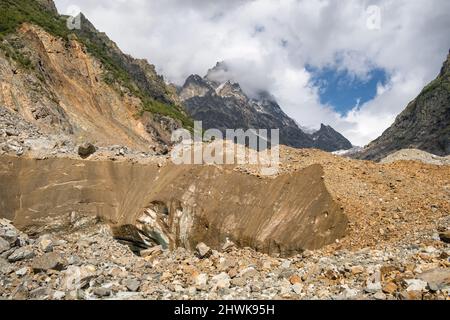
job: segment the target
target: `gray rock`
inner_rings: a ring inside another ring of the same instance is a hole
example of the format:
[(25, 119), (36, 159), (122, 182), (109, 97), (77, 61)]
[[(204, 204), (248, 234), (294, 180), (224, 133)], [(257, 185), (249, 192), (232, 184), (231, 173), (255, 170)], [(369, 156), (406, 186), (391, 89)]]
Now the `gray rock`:
[(19, 134), (19, 132), (18, 131), (14, 129), (9, 128), (5, 130), (6, 135), (9, 136), (18, 136)]
[(0, 237), (9, 242), (9, 244), (14, 245), (16, 242), (18, 238), (19, 234), (17, 230), (12, 228), (7, 228), (3, 227), (5, 228), (0, 228)]
[(289, 269), (291, 265), (291, 261), (288, 260), (284, 260), (281, 265), (281, 268), (284, 269)]
[(199, 243), (196, 247), (196, 251), (199, 257), (201, 258), (205, 258), (209, 257), (212, 253), (212, 252), (211, 248), (207, 246), (207, 245), (203, 243)]
[(214, 276), (211, 280), (211, 282), (215, 288), (219, 289), (223, 289), (231, 287), (230, 286), (230, 280), (231, 280), (228, 274), (224, 273), (221, 273), (221, 274)]
[(62, 280), (62, 289), (65, 291), (75, 291), (88, 285), (91, 279), (93, 279), (96, 275), (96, 268), (93, 266), (88, 265), (80, 267), (74, 266), (68, 266), (67, 270), (63, 271), (64, 277)]
[(255, 268), (251, 267), (247, 267), (249, 268), (244, 269), (240, 272), (239, 276), (245, 279), (249, 279), (254, 277), (259, 274), (258, 273), (258, 272)]
[(373, 299), (380, 300), (386, 300), (386, 295), (382, 292), (381, 291), (377, 292), (376, 295), (375, 293), (373, 297), (375, 298)]
[(65, 292), (61, 291), (55, 291), (53, 294), (53, 299), (56, 300), (62, 300), (65, 296), (66, 295)]
[(137, 292), (139, 290), (140, 286), (141, 285), (139, 281), (135, 279), (129, 279), (124, 282), (126, 283), (124, 283), (128, 290), (132, 292)]
[(121, 300), (134, 300), (141, 299), (142, 297), (140, 293), (134, 292), (117, 292), (119, 293), (115, 294), (114, 299)]
[(0, 238), (0, 254), (10, 249), (10, 243), (4, 239), (2, 238)]
[(41, 272), (45, 272), (49, 270), (54, 270), (61, 271), (65, 268), (66, 262), (61, 256), (61, 255), (56, 253), (50, 252), (52, 253), (47, 253), (41, 256), (34, 259), (32, 263), (32, 268), (35, 273)]
[(10, 273), (14, 270), (13, 265), (12, 265), (6, 260), (2, 258), (0, 258), (0, 274), (2, 274), (6, 275)]
[(450, 269), (444, 269), (438, 268), (423, 273), (418, 276), (419, 278), (427, 283), (430, 290), (435, 292), (436, 291), (441, 290), (447, 287), (450, 287)]
[(343, 286), (344, 290), (343, 294), (344, 298), (349, 299), (356, 297), (358, 295), (359, 291), (355, 289), (350, 288), (347, 286)]
[(382, 286), (380, 282), (368, 282), (366, 287), (365, 290), (367, 293), (371, 293), (374, 294), (382, 290)]
[(257, 293), (261, 292), (262, 288), (262, 284), (258, 282), (254, 282), (256, 283), (252, 283), (250, 287), (252, 293)]
[(34, 257), (35, 255), (34, 251), (33, 251), (32, 247), (28, 246), (24, 247), (22, 247), (17, 249), (8, 257), (8, 261), (11, 262), (16, 262), (18, 261), (30, 259)]
[(53, 241), (49, 235), (44, 235), (37, 240), (37, 244), (40, 249), (44, 252), (51, 252), (53, 249), (54, 245)]
[(230, 282), (232, 286), (237, 287), (244, 287), (247, 283), (247, 281), (245, 279), (239, 277), (232, 279)]
[(93, 291), (94, 295), (96, 295), (98, 297), (106, 297), (111, 295), (111, 289), (109, 289), (101, 287), (96, 287), (98, 288), (94, 288)]
[(68, 265), (79, 265), (83, 262), (82, 261), (80, 257), (76, 255), (71, 255), (73, 256), (70, 256), (67, 260)]
[(50, 288), (46, 287), (40, 287), (31, 291), (30, 290), (29, 297), (32, 299), (37, 299), (42, 300), (47, 299), (51, 297), (53, 292), (52, 291)]
[(417, 291), (422, 292), (420, 291), (425, 291), (427, 287), (427, 282), (424, 281), (419, 279), (408, 279), (404, 281), (406, 282), (408, 286), (407, 288), (407, 292), (413, 291)]
[(222, 251), (225, 252), (229, 252), (234, 248), (236, 247), (235, 243), (231, 241), (227, 238), (226, 241), (222, 247)]
[(278, 278), (283, 279), (288, 279), (297, 273), (298, 272), (294, 269), (281, 269), (278, 273)]
[(29, 270), (28, 267), (23, 267), (25, 268), (22, 268), (16, 271), (15, 274), (21, 277), (27, 274)]
[(202, 286), (206, 286), (206, 285), (208, 281), (208, 275), (204, 273), (197, 275), (194, 279), (194, 281), (195, 285), (200, 287)]
[(299, 295), (300, 294), (301, 294), (303, 289), (303, 285), (300, 283), (295, 283), (297, 284), (292, 285), (292, 289), (295, 293)]

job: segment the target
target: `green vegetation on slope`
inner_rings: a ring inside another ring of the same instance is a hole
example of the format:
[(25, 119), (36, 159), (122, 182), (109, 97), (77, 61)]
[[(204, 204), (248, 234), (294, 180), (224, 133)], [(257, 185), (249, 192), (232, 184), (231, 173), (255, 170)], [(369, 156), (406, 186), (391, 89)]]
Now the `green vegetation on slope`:
[[(80, 32), (72, 31), (67, 28), (66, 22), (66, 18), (55, 15), (41, 6), (36, 0), (0, 0), (0, 41), (8, 35), (15, 32), (22, 23), (27, 22), (35, 24), (41, 27), (49, 33), (67, 40), (71, 34), (76, 33), (79, 41), (85, 45), (89, 53), (101, 61), (107, 71), (104, 78), (105, 82), (111, 85), (118, 83), (127, 88), (133, 94), (142, 100), (142, 111), (147, 111), (171, 117), (182, 122), (183, 126), (187, 128), (192, 128), (193, 124), (192, 120), (183, 111), (180, 107), (158, 101), (148, 93), (140, 89), (134, 82), (126, 70), (122, 67), (109, 55), (106, 47), (101, 45), (96, 44)], [(0, 43), (0, 47), (8, 57), (10, 57), (27, 69), (31, 68), (31, 61), (22, 55), (19, 51), (4, 43)]]
[(69, 33), (69, 31), (65, 24), (65, 20), (61, 17), (56, 16), (50, 12), (43, 9), (40, 4), (33, 0), (0, 0), (0, 36), (4, 37), (6, 35), (15, 31), (22, 23), (27, 22), (33, 23), (39, 25), (51, 34), (61, 37), (66, 38)]

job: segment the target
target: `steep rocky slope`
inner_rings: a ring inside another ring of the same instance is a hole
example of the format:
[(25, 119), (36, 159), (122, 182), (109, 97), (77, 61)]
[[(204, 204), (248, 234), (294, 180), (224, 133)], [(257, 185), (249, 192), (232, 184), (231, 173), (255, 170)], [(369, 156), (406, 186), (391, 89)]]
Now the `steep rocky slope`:
[(362, 153), (356, 156), (361, 159), (379, 160), (396, 151), (403, 149), (417, 149), (441, 156), (446, 156), (450, 154), (450, 53), (444, 64), (438, 77), (426, 87), (423, 90), (417, 98), (409, 104), (405, 110), (397, 117), (394, 124), (383, 133), (383, 135), (368, 145)]
[(0, 4), (2, 8), (2, 17), (0, 23), (2, 38), (0, 49), (0, 104), (21, 115), (27, 120), (46, 132), (71, 135), (75, 141), (91, 140), (101, 145), (119, 144), (143, 150), (163, 151), (170, 142), (170, 135), (173, 130), (182, 126), (189, 127), (191, 122), (177, 103), (176, 96), (155, 71), (154, 67), (142, 60), (136, 60), (122, 53), (118, 47), (103, 34), (98, 31), (81, 15), (81, 30), (68, 30), (65, 18), (58, 16), (51, 1), (43, 1), (24, 0), (16, 1), (2, 0)]
[(207, 75), (203, 78), (197, 75), (191, 75), (180, 90), (180, 97), (189, 113), (194, 119), (203, 121), (204, 129), (216, 128), (224, 132), (228, 129), (280, 129), (280, 143), (289, 146), (300, 148), (317, 148), (329, 151), (348, 149), (352, 147), (350, 142), (330, 127), (322, 126), (321, 130), (311, 135), (302, 131), (294, 120), (288, 117), (282, 110), (273, 96), (266, 92), (262, 91), (254, 98), (248, 97), (239, 84), (231, 81), (220, 83), (211, 75), (226, 67), (226, 63), (220, 62), (213, 69), (209, 70)]
[(353, 147), (351, 143), (342, 135), (331, 127), (321, 124), (321, 129), (311, 134), (314, 141), (314, 146), (319, 149), (331, 152), (345, 150), (349, 150)]

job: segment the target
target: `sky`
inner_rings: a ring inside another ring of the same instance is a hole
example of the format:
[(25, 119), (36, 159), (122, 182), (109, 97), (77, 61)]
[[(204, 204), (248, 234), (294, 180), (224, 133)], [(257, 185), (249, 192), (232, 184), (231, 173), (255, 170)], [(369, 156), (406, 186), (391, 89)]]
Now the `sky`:
[(63, 14), (81, 10), (98, 29), (105, 32), (125, 52), (135, 57), (148, 59), (168, 81), (181, 85), (190, 74), (203, 75), (219, 61), (227, 62), (230, 80), (237, 81), (249, 96), (261, 90), (267, 90), (273, 94), (284, 111), (304, 127), (319, 128), (321, 123), (331, 125), (345, 136), (355, 145), (363, 146), (379, 136), (394, 122), (395, 118), (420, 92), (424, 86), (436, 77), (450, 49), (450, 1), (443, 0), (218, 0), (55, 0), (59, 12)]

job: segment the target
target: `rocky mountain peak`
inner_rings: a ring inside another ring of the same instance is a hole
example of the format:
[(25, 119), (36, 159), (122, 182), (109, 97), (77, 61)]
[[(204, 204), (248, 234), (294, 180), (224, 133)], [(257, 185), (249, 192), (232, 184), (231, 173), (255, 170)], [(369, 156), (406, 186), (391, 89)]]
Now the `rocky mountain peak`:
[(304, 148), (316, 147), (328, 151), (334, 151), (352, 148), (351, 143), (330, 127), (324, 128), (313, 136), (302, 131), (295, 121), (285, 114), (273, 95), (265, 90), (260, 90), (255, 96), (249, 97), (240, 84), (230, 79), (229, 68), (225, 62), (218, 62), (213, 68), (209, 69), (204, 78), (197, 75), (191, 75), (186, 81), (179, 94), (190, 115), (196, 120), (202, 121), (206, 129), (217, 128), (222, 130), (229, 129), (280, 129), (280, 143), (293, 147)]
[(235, 98), (244, 101), (248, 100), (239, 83), (235, 83), (229, 80), (228, 80), (216, 89), (216, 93), (220, 96), (224, 98)]
[(207, 71), (207, 73), (204, 78), (212, 82), (217, 83), (219, 84), (224, 82), (227, 81), (229, 76), (226, 74), (229, 72), (229, 68), (225, 61), (217, 62), (215, 66)]
[(196, 74), (192, 74), (187, 78), (185, 82), (185, 86), (190, 85), (202, 85), (202, 86), (206, 85), (206, 83), (204, 79), (200, 76)]
[(205, 79), (198, 75), (190, 75), (186, 80), (179, 92), (179, 96), (182, 101), (184, 101), (197, 96), (202, 97), (209, 93), (210, 94), (215, 90)]
[(329, 125), (321, 124), (321, 128), (317, 131), (312, 134), (313, 139), (315, 142), (316, 146), (320, 149), (332, 152), (332, 151), (347, 150), (351, 149), (353, 146), (345, 137), (335, 130)]

